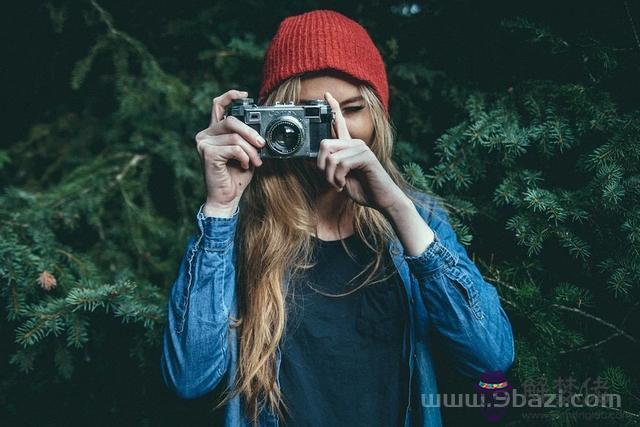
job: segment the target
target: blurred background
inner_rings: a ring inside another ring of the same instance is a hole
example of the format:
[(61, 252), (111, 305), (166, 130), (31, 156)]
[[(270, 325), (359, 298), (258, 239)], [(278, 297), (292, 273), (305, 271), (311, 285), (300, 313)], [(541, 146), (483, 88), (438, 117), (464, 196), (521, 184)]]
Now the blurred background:
[[(330, 2), (174, 1), (17, 1), (5, 15), (4, 137), (0, 144), (0, 296), (3, 308), (0, 326), (0, 425), (221, 425), (221, 411), (211, 411), (219, 391), (189, 402), (171, 395), (161, 382), (159, 364), (168, 295), (189, 236), (196, 232), (195, 213), (206, 196), (193, 136), (208, 125), (212, 98), (230, 89), (246, 90), (257, 99), (264, 50), (282, 18), (320, 8), (334, 9), (363, 24), (384, 56), (389, 79), (391, 117), (397, 131), (396, 160), (413, 185), (445, 197), (454, 208), (451, 223), (488, 282), (496, 286), (515, 330), (517, 361), (506, 377), (519, 390), (572, 393), (596, 388), (621, 395), (620, 408), (510, 408), (500, 425), (630, 425), (640, 423), (638, 379), (640, 263), (640, 3), (636, 1), (371, 1)], [(445, 355), (438, 363), (440, 392), (468, 392), (475, 381), (448, 370)], [(483, 424), (477, 408), (444, 408), (445, 425)]]

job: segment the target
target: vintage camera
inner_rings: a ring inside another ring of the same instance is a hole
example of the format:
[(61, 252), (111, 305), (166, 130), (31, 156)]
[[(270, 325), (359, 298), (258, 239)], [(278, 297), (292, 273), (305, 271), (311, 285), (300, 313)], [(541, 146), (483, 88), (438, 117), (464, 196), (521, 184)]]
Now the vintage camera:
[(326, 138), (331, 138), (331, 132), (333, 113), (329, 104), (324, 100), (319, 99), (308, 101), (302, 104), (296, 105), (292, 102), (284, 104), (278, 102), (274, 105), (266, 106), (256, 106), (251, 98), (234, 99), (226, 110), (226, 116), (234, 116), (255, 130), (265, 139), (266, 145), (257, 150), (261, 158), (317, 157), (320, 141)]

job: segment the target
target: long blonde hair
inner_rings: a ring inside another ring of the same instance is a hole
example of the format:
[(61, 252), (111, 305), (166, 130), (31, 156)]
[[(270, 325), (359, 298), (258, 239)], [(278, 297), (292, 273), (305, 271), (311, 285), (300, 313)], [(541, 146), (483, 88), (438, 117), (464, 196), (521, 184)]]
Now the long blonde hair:
[[(255, 169), (253, 180), (243, 195), (243, 204), (239, 214), (237, 238), (238, 261), (236, 271), (239, 318), (230, 327), (238, 327), (239, 347), (239, 367), (233, 389), (216, 407), (223, 405), (234, 395), (240, 394), (244, 403), (243, 409), (250, 419), (256, 423), (260, 412), (266, 404), (275, 413), (282, 417), (281, 406), (287, 408), (275, 378), (276, 350), (284, 334), (288, 308), (285, 304), (285, 290), (283, 284), (289, 268), (292, 281), (302, 271), (313, 266), (314, 245), (312, 238), (316, 233), (317, 215), (314, 204), (318, 189), (308, 165), (298, 159), (264, 161), (261, 167)], [(385, 260), (388, 242), (395, 237), (394, 230), (386, 218), (375, 209), (359, 205), (349, 198), (339, 215), (353, 211), (353, 226), (359, 237), (376, 255), (361, 274), (368, 273), (363, 283), (349, 293), (371, 283)], [(374, 134), (370, 147), (394, 182), (416, 203), (409, 190), (419, 191), (405, 180), (392, 159), (395, 131), (374, 91), (367, 84), (360, 84), (359, 88), (373, 120)], [(272, 105), (277, 101), (298, 103), (302, 79), (308, 75), (297, 75), (285, 81), (267, 96), (264, 105)]]

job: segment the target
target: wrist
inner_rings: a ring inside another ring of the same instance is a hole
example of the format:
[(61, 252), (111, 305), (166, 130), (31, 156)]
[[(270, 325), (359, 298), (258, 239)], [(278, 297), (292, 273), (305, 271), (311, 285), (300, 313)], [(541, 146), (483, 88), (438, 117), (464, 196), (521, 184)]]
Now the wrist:
[(230, 204), (222, 204), (214, 202), (206, 201), (202, 209), (202, 212), (205, 217), (214, 217), (229, 218), (235, 215), (238, 208), (238, 203), (234, 202)]

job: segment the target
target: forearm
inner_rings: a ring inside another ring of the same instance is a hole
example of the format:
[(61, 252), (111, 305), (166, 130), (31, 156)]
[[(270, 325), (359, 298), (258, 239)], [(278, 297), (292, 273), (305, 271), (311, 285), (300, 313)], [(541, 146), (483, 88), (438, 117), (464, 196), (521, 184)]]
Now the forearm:
[(420, 290), (433, 324), (442, 339), (459, 371), (469, 376), (477, 376), (484, 371), (497, 370), (505, 371), (511, 366), (514, 357), (513, 336), (509, 320), (501, 305), (495, 288), (482, 280), (481, 276), (471, 271), (471, 264), (465, 259), (459, 258), (457, 262), (443, 267), (436, 273), (427, 275), (421, 282)]
[(424, 220), (411, 200), (406, 196), (385, 212), (385, 216), (390, 219), (398, 238), (402, 244), (406, 256), (416, 256), (424, 252), (434, 239), (434, 232)]
[(197, 216), (201, 234), (191, 238), (179, 269), (177, 278), (172, 287), (168, 307), (168, 322), (165, 328), (161, 361), (162, 375), (165, 382), (175, 393), (184, 398), (192, 398), (200, 396), (213, 389), (218, 383), (226, 370), (228, 362), (227, 338), (229, 310), (233, 302), (235, 279), (235, 264), (233, 258), (233, 239), (237, 215), (230, 218), (205, 218), (200, 212)]
[(433, 325), (443, 340), (460, 372), (473, 376), (487, 370), (499, 370), (506, 371), (514, 360), (513, 335), (509, 321), (500, 303), (495, 287), (485, 281), (478, 269), (468, 256), (465, 248), (460, 244), (444, 210), (438, 207), (429, 211), (403, 202), (394, 205), (394, 209), (388, 212), (404, 248), (404, 257), (412, 274), (416, 277), (425, 304)]

